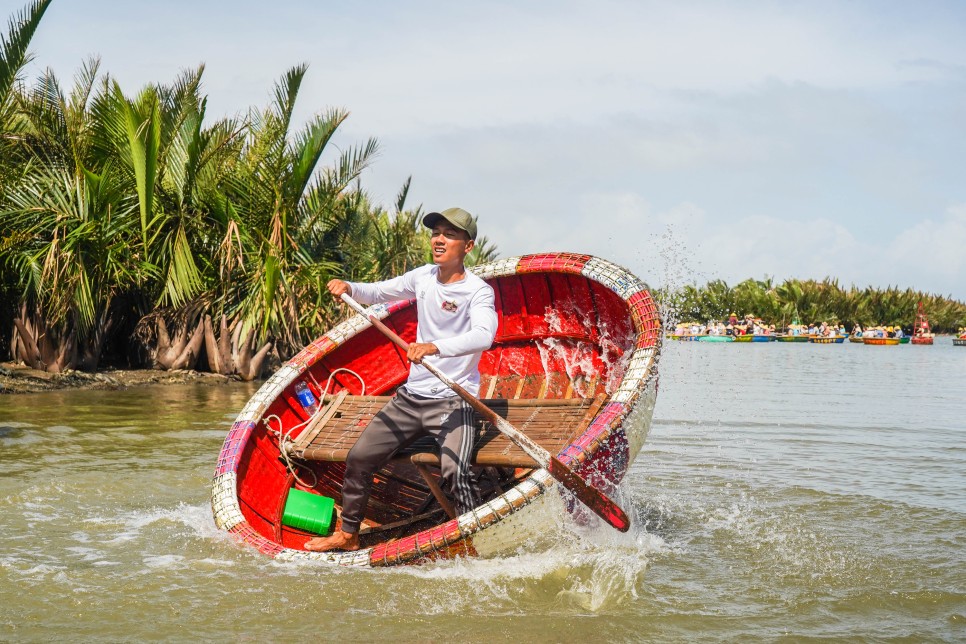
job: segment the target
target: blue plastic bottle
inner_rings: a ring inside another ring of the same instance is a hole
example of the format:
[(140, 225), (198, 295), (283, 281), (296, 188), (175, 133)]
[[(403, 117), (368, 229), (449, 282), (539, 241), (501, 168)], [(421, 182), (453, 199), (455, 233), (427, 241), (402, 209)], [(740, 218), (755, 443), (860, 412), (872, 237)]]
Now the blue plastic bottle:
[(304, 381), (299, 381), (295, 388), (295, 392), (298, 399), (303, 408), (310, 417), (314, 416), (318, 412), (319, 408), (318, 400)]

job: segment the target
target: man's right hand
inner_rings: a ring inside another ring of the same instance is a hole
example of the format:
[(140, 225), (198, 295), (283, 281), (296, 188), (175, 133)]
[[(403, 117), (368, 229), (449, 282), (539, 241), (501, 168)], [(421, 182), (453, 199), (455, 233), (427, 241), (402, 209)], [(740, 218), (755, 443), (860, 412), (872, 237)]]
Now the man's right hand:
[(351, 295), (351, 286), (345, 281), (337, 279), (332, 279), (327, 284), (327, 288), (334, 298), (338, 300), (344, 292), (345, 293)]

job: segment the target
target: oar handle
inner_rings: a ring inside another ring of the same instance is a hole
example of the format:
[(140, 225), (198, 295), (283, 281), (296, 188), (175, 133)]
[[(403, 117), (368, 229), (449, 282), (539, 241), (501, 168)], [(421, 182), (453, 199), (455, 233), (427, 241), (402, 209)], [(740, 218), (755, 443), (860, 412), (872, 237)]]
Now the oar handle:
[(358, 313), (366, 318), (395, 344), (405, 351), (409, 350), (409, 344), (383, 323), (374, 316), (369, 313), (365, 308), (356, 301), (347, 293), (343, 293), (340, 297), (347, 304)]
[[(431, 364), (423, 360), (421, 364), (447, 386), (518, 446), (540, 466), (548, 471), (552, 477), (573, 493), (583, 503), (612, 526), (623, 533), (631, 527), (628, 517), (616, 503), (596, 488), (589, 485), (575, 472), (532, 440)], [(354, 310), (365, 317), (390, 340), (406, 352), (410, 345), (345, 292), (340, 298)]]

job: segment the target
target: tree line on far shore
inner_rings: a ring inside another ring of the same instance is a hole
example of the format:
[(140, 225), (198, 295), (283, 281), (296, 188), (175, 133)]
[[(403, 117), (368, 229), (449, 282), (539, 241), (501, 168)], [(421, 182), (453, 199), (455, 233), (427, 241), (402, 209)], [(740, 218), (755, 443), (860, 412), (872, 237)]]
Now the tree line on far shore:
[(722, 280), (713, 280), (702, 286), (688, 285), (665, 297), (678, 321), (726, 320), (732, 312), (740, 318), (750, 314), (768, 323), (782, 326), (794, 323), (841, 323), (850, 329), (855, 325), (898, 325), (910, 331), (914, 326), (918, 305), (921, 301), (933, 332), (952, 333), (966, 324), (966, 303), (947, 297), (893, 287), (884, 289), (843, 287), (832, 277), (821, 281), (789, 279), (777, 284), (767, 277), (763, 280), (748, 279), (732, 287)]
[[(202, 87), (203, 66), (185, 71), (170, 84), (152, 83), (129, 94), (93, 59), (83, 63), (67, 87), (49, 70), (29, 85), (21, 74), (29, 59), (28, 46), (52, 0), (34, 0), (11, 19), (0, 45), (0, 353), (46, 371), (94, 370), (104, 366), (208, 370), (247, 379), (257, 378), (269, 360), (286, 360), (346, 314), (328, 295), (325, 285), (332, 277), (370, 281), (389, 277), (430, 261), (429, 236), (421, 225), (422, 207), (407, 207), (410, 178), (404, 182), (390, 210), (372, 202), (360, 180), (379, 150), (375, 138), (337, 150), (332, 139), (349, 115), (343, 108), (322, 109), (301, 126), (293, 122), (293, 113), (307, 70), (304, 65), (289, 69), (274, 86), (269, 104), (233, 118), (209, 119)], [(469, 263), (494, 259), (497, 250), (481, 237)]]

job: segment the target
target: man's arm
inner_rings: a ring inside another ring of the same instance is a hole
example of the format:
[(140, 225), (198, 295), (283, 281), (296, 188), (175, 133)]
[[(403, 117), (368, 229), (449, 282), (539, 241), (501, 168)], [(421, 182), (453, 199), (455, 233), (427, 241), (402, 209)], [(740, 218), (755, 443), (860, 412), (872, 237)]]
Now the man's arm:
[(331, 280), (327, 285), (328, 290), (338, 300), (342, 293), (347, 293), (360, 303), (365, 305), (409, 299), (415, 297), (415, 282), (414, 275), (419, 269), (405, 273), (405, 274), (389, 280), (371, 283), (348, 282), (336, 279)]

